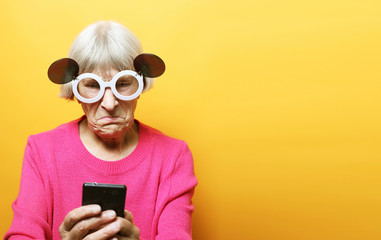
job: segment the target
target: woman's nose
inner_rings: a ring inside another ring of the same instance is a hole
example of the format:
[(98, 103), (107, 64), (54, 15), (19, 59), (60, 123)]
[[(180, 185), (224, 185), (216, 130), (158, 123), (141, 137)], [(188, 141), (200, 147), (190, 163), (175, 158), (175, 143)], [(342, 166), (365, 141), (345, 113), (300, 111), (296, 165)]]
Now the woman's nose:
[(106, 88), (105, 91), (103, 98), (101, 100), (101, 106), (108, 111), (113, 111), (114, 109), (119, 103), (117, 99), (114, 95), (111, 89), (110, 88)]

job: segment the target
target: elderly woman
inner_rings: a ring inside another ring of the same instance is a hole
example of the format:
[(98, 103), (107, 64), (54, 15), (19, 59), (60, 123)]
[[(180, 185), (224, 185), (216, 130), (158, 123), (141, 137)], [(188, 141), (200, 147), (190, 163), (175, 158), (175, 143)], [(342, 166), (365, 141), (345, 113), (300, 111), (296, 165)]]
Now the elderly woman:
[[(4, 239), (157, 239), (191, 239), (191, 216), (193, 211), (192, 198), (197, 181), (194, 174), (192, 156), (187, 144), (183, 141), (169, 137), (135, 119), (134, 114), (140, 94), (152, 87), (153, 79), (164, 72), (164, 63), (156, 55), (142, 54), (140, 43), (132, 33), (123, 26), (114, 22), (96, 22), (82, 31), (73, 44), (67, 58), (57, 61), (50, 66), (48, 75), (53, 82), (61, 84), (61, 96), (67, 99), (76, 99), (81, 105), (84, 112), (84, 116), (46, 132), (30, 136), (25, 150), (19, 195), (13, 204), (14, 220)], [(82, 196), (82, 185), (86, 182), (93, 182), (126, 185), (127, 189), (124, 217), (120, 217), (112, 210), (103, 211), (100, 206), (94, 204), (81, 206)]]

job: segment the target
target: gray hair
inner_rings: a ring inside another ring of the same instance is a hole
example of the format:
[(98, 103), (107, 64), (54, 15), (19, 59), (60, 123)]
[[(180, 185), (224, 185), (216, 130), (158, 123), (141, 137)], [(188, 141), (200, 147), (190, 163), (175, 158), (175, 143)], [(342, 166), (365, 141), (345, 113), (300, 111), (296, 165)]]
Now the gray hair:
[[(90, 72), (98, 68), (104, 70), (112, 68), (120, 71), (123, 70), (134, 70), (133, 61), (137, 55), (142, 54), (142, 49), (139, 41), (134, 34), (121, 24), (110, 21), (98, 21), (85, 28), (77, 37), (70, 49), (68, 57), (74, 59), (79, 65), (79, 73)], [(72, 83), (61, 85), (61, 90), (59, 96), (66, 99), (73, 100), (74, 96), (72, 90)], [(146, 91), (152, 87), (154, 80), (153, 78), (144, 78), (144, 87), (143, 92)]]

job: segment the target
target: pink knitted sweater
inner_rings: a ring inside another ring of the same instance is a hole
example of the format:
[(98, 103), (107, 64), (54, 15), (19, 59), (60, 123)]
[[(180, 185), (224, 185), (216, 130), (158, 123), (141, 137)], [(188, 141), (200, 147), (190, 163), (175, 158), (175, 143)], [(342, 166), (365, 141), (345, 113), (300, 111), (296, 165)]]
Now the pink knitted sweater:
[(67, 213), (73, 209), (81, 206), (82, 186), (83, 182), (93, 182), (119, 184), (127, 185), (126, 209), (132, 212), (135, 223), (140, 230), (142, 239), (168, 240), (173, 239), (191, 239), (191, 216), (193, 211), (192, 198), (197, 181), (194, 173), (192, 156), (186, 142), (169, 137), (154, 129), (139, 122), (139, 142), (134, 151), (127, 157), (118, 161), (109, 162), (98, 159), (89, 153), (80, 140), (78, 123), (83, 118), (64, 124), (50, 131), (30, 136), (25, 151), (19, 194), (13, 205), (14, 216), (12, 224), (4, 239), (60, 239), (58, 229)]

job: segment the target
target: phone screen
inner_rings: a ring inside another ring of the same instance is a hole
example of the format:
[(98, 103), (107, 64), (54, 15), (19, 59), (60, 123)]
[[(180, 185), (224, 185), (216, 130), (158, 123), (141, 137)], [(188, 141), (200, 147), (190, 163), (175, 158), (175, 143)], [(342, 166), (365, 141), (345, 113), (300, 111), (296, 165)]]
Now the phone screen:
[(119, 217), (124, 217), (124, 212), (126, 195), (127, 187), (124, 185), (111, 184), (97, 183), (83, 183), (82, 201), (82, 205), (96, 204), (101, 205), (102, 211), (109, 210), (114, 210)]

